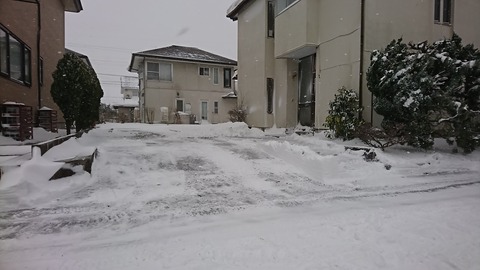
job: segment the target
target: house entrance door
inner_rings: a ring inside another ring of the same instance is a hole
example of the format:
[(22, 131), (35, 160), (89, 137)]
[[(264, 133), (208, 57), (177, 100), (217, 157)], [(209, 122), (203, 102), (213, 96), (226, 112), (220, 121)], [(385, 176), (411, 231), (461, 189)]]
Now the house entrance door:
[(298, 90), (299, 94), (298, 103), (298, 121), (301, 125), (306, 126), (315, 126), (315, 79), (316, 75), (315, 64), (316, 55), (314, 54), (301, 59), (299, 65), (299, 73)]
[(209, 114), (207, 113), (208, 107), (208, 102), (206, 101), (202, 101), (201, 104), (201, 118), (202, 120), (206, 120), (208, 121), (207, 115)]

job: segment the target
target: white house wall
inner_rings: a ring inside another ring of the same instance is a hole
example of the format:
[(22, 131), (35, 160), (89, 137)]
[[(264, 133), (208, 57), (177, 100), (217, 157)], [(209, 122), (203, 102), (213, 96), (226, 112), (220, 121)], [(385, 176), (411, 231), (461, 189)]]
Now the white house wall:
[[(225, 95), (233, 91), (233, 88), (224, 88), (223, 73), (223, 68), (231, 68), (233, 73), (234, 66), (224, 66), (200, 63), (174, 62), (168, 62), (173, 64), (172, 81), (168, 82), (155, 80), (145, 80), (144, 99), (145, 104), (142, 110), (154, 112), (154, 116), (153, 123), (161, 123), (161, 107), (167, 107), (169, 112), (169, 123), (173, 122), (173, 118), (172, 113), (176, 111), (176, 99), (183, 99), (185, 104), (190, 104), (191, 108), (191, 113), (197, 115), (197, 120), (201, 121), (201, 101), (208, 101), (208, 109), (207, 120), (212, 123), (228, 122), (228, 113), (235, 105), (234, 101), (222, 98)], [(210, 68), (210, 76), (199, 76), (199, 67), (206, 67)], [(219, 79), (218, 84), (213, 84), (213, 68), (218, 68), (219, 72)], [(214, 114), (214, 103), (216, 100), (219, 104), (219, 112)], [(146, 62), (160, 62), (155, 59), (147, 59)], [(144, 121), (149, 121), (145, 115)]]
[[(273, 51), (267, 52), (267, 37), (266, 20), (267, 0), (257, 0), (252, 2), (245, 11), (239, 14), (238, 21), (238, 63), (239, 67), (244, 67), (238, 69), (238, 78), (239, 96), (238, 101), (239, 105), (245, 105), (247, 112), (247, 124), (251, 126), (260, 127), (265, 127), (270, 126), (273, 122), (273, 116), (266, 113), (267, 100), (266, 85), (266, 80), (267, 76), (274, 76), (274, 66), (269, 69), (269, 75), (267, 75), (267, 58), (270, 53), (273, 60)], [(269, 42), (273, 44), (273, 40)]]

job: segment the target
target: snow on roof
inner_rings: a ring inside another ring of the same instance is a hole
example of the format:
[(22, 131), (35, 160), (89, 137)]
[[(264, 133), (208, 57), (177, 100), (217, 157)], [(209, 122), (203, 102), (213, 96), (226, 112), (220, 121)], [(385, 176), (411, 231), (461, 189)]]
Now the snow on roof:
[(237, 96), (235, 92), (230, 92), (227, 94), (222, 96), (222, 98), (237, 98)]
[(24, 106), (25, 104), (24, 103), (20, 103), (8, 101), (3, 103), (5, 105), (19, 105)]
[(133, 56), (150, 56), (169, 59), (180, 60), (192, 61), (199, 62), (205, 62), (222, 64), (231, 65), (237, 65), (237, 61), (223, 57), (200, 49), (192, 47), (188, 47), (173, 45), (168, 47), (160, 48), (134, 53)]
[(52, 109), (48, 107), (45, 106), (40, 109), (41, 110), (50, 110), (51, 112)]

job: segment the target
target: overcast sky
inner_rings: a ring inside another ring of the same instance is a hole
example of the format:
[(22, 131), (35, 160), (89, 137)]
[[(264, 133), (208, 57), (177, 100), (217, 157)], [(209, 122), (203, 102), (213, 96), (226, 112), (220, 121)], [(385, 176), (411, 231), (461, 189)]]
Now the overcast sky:
[(106, 101), (110, 97), (120, 97), (120, 75), (135, 76), (135, 74), (127, 71), (132, 53), (146, 50), (174, 45), (192, 46), (232, 59), (236, 60), (237, 42), (237, 24), (226, 17), (226, 10), (235, 0), (86, 0), (82, 0), (84, 10), (79, 13), (66, 13), (66, 47), (88, 56), (102, 84)]

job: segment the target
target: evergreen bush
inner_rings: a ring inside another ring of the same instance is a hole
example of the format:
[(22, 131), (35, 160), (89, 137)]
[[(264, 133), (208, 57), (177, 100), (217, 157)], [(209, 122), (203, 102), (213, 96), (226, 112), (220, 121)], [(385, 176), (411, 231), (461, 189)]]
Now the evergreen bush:
[(329, 103), (329, 114), (326, 119), (324, 124), (329, 130), (326, 134), (327, 137), (332, 138), (342, 138), (345, 140), (352, 140), (355, 136), (355, 131), (362, 121), (359, 117), (361, 110), (359, 106), (359, 99), (357, 93), (350, 89), (348, 90), (344, 87), (342, 87), (335, 96), (334, 100)]

